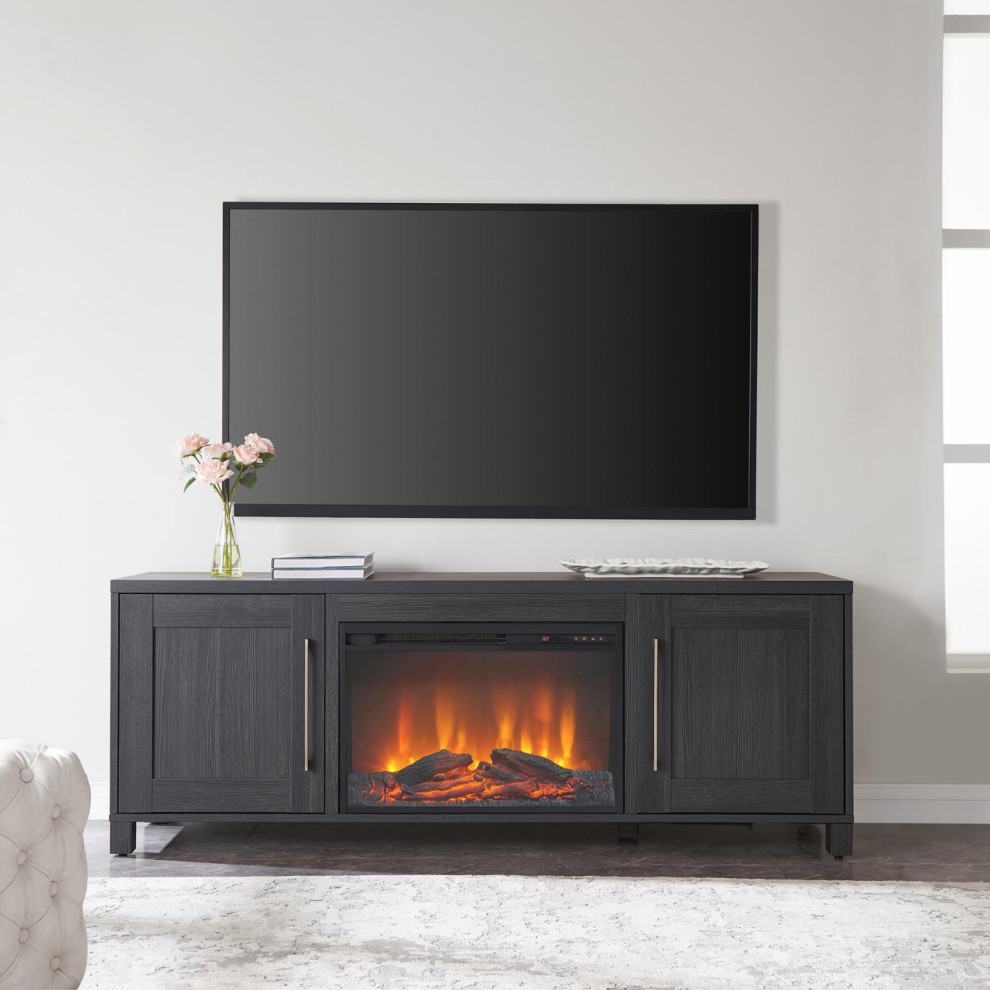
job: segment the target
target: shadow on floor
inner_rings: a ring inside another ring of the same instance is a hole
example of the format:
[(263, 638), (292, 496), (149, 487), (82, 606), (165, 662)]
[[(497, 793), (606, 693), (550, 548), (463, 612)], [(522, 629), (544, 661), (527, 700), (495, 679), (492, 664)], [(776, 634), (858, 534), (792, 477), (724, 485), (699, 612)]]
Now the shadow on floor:
[(748, 825), (722, 824), (643, 824), (638, 844), (618, 843), (614, 824), (366, 824), (248, 823), (139, 826), (137, 854), (129, 857), (110, 857), (108, 822), (89, 821), (85, 835), (91, 876), (241, 876), (331, 874), (468, 874), (795, 879), (990, 881), (990, 825), (856, 825), (853, 856), (836, 862), (823, 849), (823, 826), (779, 823)]

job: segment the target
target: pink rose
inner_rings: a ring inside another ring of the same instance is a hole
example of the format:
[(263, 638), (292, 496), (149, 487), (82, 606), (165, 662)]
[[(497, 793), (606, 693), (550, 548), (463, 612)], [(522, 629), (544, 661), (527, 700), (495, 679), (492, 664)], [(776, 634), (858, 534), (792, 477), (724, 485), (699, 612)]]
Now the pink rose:
[(229, 453), (233, 448), (232, 443), (228, 442), (222, 443), (213, 443), (201, 449), (204, 456), (209, 458), (218, 459), (225, 453)]
[(255, 447), (250, 444), (245, 444), (241, 446), (233, 448), (232, 453), (235, 460), (241, 464), (248, 465), (255, 463), (259, 458), (259, 452)]
[(210, 441), (206, 438), (201, 436), (197, 433), (192, 433), (181, 438), (175, 442), (172, 449), (174, 454), (180, 458), (186, 457), (196, 452), (202, 448), (208, 445)]
[(234, 472), (228, 468), (227, 462), (212, 459), (204, 461), (197, 465), (195, 474), (197, 479), (208, 484), (220, 484), (233, 476)]
[(260, 453), (275, 454), (275, 449), (273, 444), (269, 439), (261, 437), (258, 433), (250, 433), (245, 438), (245, 444), (251, 446)]

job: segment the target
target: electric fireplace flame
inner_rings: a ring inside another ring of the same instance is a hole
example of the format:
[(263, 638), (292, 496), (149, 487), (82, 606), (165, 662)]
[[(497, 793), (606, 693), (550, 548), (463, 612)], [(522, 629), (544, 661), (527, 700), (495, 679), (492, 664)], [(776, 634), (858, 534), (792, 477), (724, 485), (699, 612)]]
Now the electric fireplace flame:
[(349, 806), (411, 808), (437, 805), (526, 806), (545, 804), (613, 805), (615, 799), (610, 763), (611, 684), (607, 666), (593, 656), (554, 651), (537, 653), (465, 652), (365, 654), (349, 662), (351, 673), (351, 772), (348, 776)]
[[(387, 729), (383, 726), (382, 739), (376, 741), (378, 754), (365, 769), (382, 769), (395, 772), (434, 752), (448, 750), (472, 754), (472, 769), (494, 749), (522, 750), (577, 769), (592, 769), (592, 765), (602, 754), (575, 751), (575, 699), (573, 686), (565, 687), (555, 693), (551, 684), (546, 681), (533, 687), (530, 698), (524, 698), (515, 691), (497, 691), (487, 697), (476, 692), (466, 694), (450, 684), (437, 685), (434, 691), (432, 725), (428, 712), (416, 711), (416, 695), (410, 691), (399, 696), (394, 738), (390, 739)], [(606, 747), (604, 766), (608, 763)]]

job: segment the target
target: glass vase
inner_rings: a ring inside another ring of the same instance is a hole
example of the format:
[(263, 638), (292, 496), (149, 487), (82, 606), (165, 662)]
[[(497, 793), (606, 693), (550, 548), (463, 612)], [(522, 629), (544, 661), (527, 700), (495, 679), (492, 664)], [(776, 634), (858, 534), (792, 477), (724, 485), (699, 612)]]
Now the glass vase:
[(235, 506), (233, 502), (222, 501), (220, 518), (215, 543), (211, 568), (211, 576), (225, 578), (238, 578), (242, 576), (241, 556), (237, 536), (235, 520)]

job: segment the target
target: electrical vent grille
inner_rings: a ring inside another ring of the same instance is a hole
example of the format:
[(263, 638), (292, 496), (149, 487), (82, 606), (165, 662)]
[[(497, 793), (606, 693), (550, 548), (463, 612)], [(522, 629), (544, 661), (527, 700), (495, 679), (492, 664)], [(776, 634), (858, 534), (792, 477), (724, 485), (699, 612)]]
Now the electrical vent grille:
[(506, 634), (502, 633), (441, 632), (405, 633), (397, 632), (393, 633), (375, 633), (374, 643), (379, 644), (460, 644), (473, 645), (502, 644), (506, 643)]

